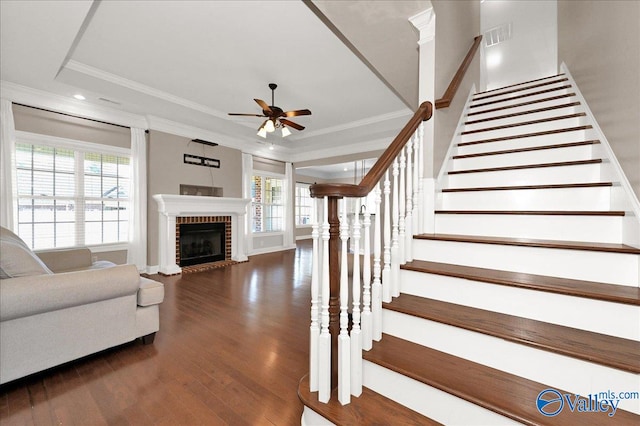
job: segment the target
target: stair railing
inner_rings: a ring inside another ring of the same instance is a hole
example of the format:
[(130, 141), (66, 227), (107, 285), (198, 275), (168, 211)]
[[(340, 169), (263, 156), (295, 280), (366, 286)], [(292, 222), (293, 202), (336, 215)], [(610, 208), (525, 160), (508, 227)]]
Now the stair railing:
[[(310, 361), (310, 391), (317, 392), (319, 401), (325, 403), (330, 400), (333, 387), (337, 385), (338, 399), (341, 404), (349, 404), (351, 395), (358, 396), (362, 393), (362, 350), (370, 350), (373, 341), (382, 339), (382, 302), (390, 302), (392, 298), (400, 294), (401, 286), (399, 280), (400, 265), (412, 260), (411, 241), (420, 228), (419, 207), (422, 195), (423, 122), (432, 118), (433, 104), (424, 101), (359, 184), (314, 184), (309, 188), (315, 203), (312, 218), (313, 262), (311, 288)], [(373, 257), (371, 253), (371, 226), (373, 226)], [(349, 294), (353, 302), (349, 307)], [(349, 245), (353, 254), (349, 256)]]
[(460, 66), (451, 81), (443, 96), (435, 101), (436, 109), (447, 108), (451, 103), (465, 75), (467, 70), (474, 58), (483, 37), (482, 35), (475, 36), (475, 38), (467, 54), (461, 63)]

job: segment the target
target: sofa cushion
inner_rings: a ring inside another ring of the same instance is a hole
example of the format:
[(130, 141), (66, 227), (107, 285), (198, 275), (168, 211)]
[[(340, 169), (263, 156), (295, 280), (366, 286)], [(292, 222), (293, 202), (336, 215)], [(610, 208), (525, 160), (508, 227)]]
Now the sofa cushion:
[(161, 283), (144, 277), (140, 277), (140, 287), (137, 294), (137, 304), (140, 306), (147, 306), (154, 305), (162, 303), (164, 296), (164, 285)]
[(39, 275), (52, 273), (49, 269), (17, 235), (2, 226), (0, 229), (0, 279)]

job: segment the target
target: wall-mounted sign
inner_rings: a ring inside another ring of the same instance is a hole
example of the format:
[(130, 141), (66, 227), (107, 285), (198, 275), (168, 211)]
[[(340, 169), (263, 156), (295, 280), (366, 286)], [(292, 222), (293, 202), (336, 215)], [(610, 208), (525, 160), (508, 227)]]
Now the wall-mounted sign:
[(220, 160), (187, 154), (185, 153), (183, 158), (185, 164), (189, 164), (216, 168), (220, 168)]

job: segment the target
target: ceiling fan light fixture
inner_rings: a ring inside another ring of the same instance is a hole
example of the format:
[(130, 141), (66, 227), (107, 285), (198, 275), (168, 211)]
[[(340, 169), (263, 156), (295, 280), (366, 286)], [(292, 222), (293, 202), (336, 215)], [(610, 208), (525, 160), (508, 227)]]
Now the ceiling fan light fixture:
[(267, 131), (265, 132), (271, 133), (275, 131), (275, 126), (273, 120), (269, 119), (270, 120), (267, 120), (263, 128)]
[(286, 126), (282, 125), (282, 137), (284, 138), (292, 134), (291, 133), (291, 132)]
[(264, 126), (262, 126), (257, 133), (257, 135), (263, 138), (266, 138), (267, 136), (267, 131)]

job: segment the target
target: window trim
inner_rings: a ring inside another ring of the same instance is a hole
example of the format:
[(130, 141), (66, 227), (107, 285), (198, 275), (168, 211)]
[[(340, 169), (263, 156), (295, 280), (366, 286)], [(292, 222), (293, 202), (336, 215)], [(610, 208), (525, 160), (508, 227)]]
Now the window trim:
[[(282, 206), (284, 212), (288, 208), (288, 204), (286, 198), (284, 198), (287, 188), (286, 175), (273, 172), (258, 170), (252, 170), (251, 181), (252, 183), (255, 176), (259, 176), (263, 178), (267, 177), (281, 180), (283, 183), (282, 187), (283, 193), (283, 204), (269, 204), (262, 202), (258, 204), (263, 205)], [(250, 216), (251, 221), (250, 228), (253, 235), (265, 236), (269, 234), (284, 234), (286, 229), (285, 216), (283, 218), (283, 229), (275, 231), (257, 231), (253, 230), (254, 217), (252, 213)], [(254, 201), (250, 198), (251, 213), (253, 212)], [(264, 191), (263, 187), (261, 191)], [(261, 194), (264, 195), (264, 192)]]
[[(294, 200), (294, 221), (295, 227), (300, 229), (307, 228), (312, 228), (312, 223), (304, 224), (298, 224), (298, 216), (299, 210), (298, 199), (299, 199), (297, 190), (299, 185), (303, 186), (309, 189), (312, 184), (305, 182), (294, 181), (294, 192), (293, 196)], [(313, 211), (313, 203), (309, 206)], [(311, 200), (313, 198), (309, 197)], [(310, 218), (311, 220), (311, 215)]]

